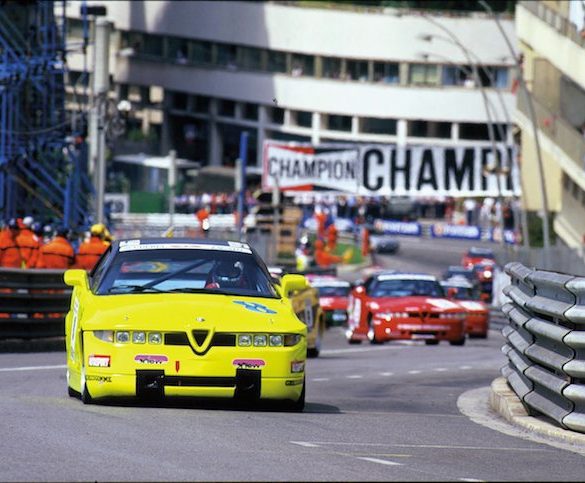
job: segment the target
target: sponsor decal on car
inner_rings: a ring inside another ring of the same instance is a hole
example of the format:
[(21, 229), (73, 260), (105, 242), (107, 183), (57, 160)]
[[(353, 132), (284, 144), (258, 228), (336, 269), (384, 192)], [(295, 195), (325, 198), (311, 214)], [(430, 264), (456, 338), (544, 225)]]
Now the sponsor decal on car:
[(90, 355), (88, 358), (88, 366), (91, 367), (110, 367), (111, 360), (111, 356), (107, 355)]
[(241, 368), (258, 368), (262, 367), (266, 365), (265, 361), (260, 359), (236, 359), (232, 361), (233, 365), (238, 367)]
[(286, 380), (285, 383), (286, 386), (293, 386), (300, 385), (303, 383), (302, 379), (299, 379), (295, 380)]
[(397, 328), (401, 330), (449, 330), (450, 328), (449, 326), (439, 325), (429, 325), (409, 324), (398, 324)]
[(111, 384), (112, 380), (111, 376), (88, 375), (87, 375), (86, 377), (86, 381), (96, 381), (101, 384), (106, 383), (106, 382)]
[(140, 354), (135, 356), (134, 361), (143, 364), (164, 364), (168, 362), (168, 357), (164, 355), (152, 355)]
[(121, 241), (119, 249), (120, 252), (150, 250), (163, 250), (167, 249), (178, 250), (182, 249), (199, 250), (210, 250), (236, 252), (250, 254), (252, 253), (250, 248), (242, 246), (234, 246), (210, 244), (184, 243), (150, 243), (146, 244), (134, 243), (128, 243), (124, 244)]

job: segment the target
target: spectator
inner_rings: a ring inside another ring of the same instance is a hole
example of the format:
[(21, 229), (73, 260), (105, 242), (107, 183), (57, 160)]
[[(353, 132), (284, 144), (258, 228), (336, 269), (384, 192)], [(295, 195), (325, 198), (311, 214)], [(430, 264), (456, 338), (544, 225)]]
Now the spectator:
[(73, 267), (75, 263), (75, 253), (73, 247), (68, 239), (69, 231), (67, 227), (61, 226), (56, 231), (54, 238), (49, 242), (40, 248), (39, 255), (36, 268), (59, 269), (68, 269)]
[(6, 226), (3, 230), (0, 242), (0, 267), (9, 268), (22, 268), (22, 258), (16, 241), (19, 231), (17, 220), (13, 218), (9, 220)]
[(196, 217), (199, 223), (199, 235), (202, 237), (207, 237), (210, 227), (209, 216), (210, 214), (209, 207), (203, 206), (196, 212)]
[(34, 221), (31, 216), (26, 216), (22, 221), (22, 227), (16, 238), (16, 242), (19, 249), (22, 261), (22, 268), (35, 268), (41, 244), (38, 237), (32, 232), (32, 226)]
[(107, 229), (105, 225), (100, 223), (92, 225), (90, 229), (90, 238), (80, 244), (78, 252), (76, 256), (76, 268), (84, 269), (87, 271), (91, 271), (104, 252), (105, 252), (109, 245), (105, 240)]

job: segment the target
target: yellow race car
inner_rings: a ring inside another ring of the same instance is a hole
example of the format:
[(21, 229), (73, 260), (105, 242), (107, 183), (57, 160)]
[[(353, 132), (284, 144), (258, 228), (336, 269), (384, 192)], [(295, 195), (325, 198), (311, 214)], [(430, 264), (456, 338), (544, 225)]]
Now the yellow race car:
[(293, 410), (302, 411), (305, 403), (305, 365), (307, 354), (307, 327), (295, 314), (288, 294), (306, 289), (307, 283), (302, 275), (284, 275), (279, 285), (274, 283), (264, 263), (250, 246), (242, 242), (163, 238), (114, 241), (90, 274), (80, 270), (67, 270), (64, 276), (65, 282), (73, 288), (70, 309), (66, 318), (67, 380), (69, 395), (80, 397), (85, 404), (101, 398), (126, 397), (160, 398), (169, 396), (217, 397), (251, 401), (268, 400), (283, 401)]

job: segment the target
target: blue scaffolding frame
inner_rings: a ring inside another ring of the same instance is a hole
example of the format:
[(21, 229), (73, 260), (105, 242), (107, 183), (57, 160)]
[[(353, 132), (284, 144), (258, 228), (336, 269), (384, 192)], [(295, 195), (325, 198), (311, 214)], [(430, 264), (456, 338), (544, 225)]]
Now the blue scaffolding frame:
[[(70, 227), (87, 226), (90, 220), (90, 196), (95, 192), (87, 173), (87, 152), (85, 140), (87, 117), (77, 124), (74, 132), (65, 107), (65, 84), (67, 76), (66, 19), (66, 1), (29, 0), (8, 2), (0, 10), (0, 213), (3, 219), (28, 215), (40, 219), (51, 219)], [(87, 19), (84, 14), (85, 47), (87, 43)], [(55, 15), (55, 4), (60, 4), (62, 15)]]

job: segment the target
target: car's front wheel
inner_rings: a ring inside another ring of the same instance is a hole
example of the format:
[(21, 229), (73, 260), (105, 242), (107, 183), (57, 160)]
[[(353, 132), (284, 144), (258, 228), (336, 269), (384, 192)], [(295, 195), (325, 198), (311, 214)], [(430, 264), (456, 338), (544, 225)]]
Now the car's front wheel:
[(305, 379), (303, 379), (303, 386), (301, 394), (296, 402), (292, 403), (290, 407), (291, 410), (297, 412), (301, 412), (304, 410), (305, 406), (305, 400), (306, 388)]
[(465, 343), (465, 337), (462, 337), (461, 339), (453, 341), (450, 341), (450, 345), (457, 346), (463, 346)]
[(93, 399), (90, 394), (86, 383), (85, 367), (86, 366), (82, 365), (81, 372), (81, 399), (84, 404), (91, 404), (93, 403)]

